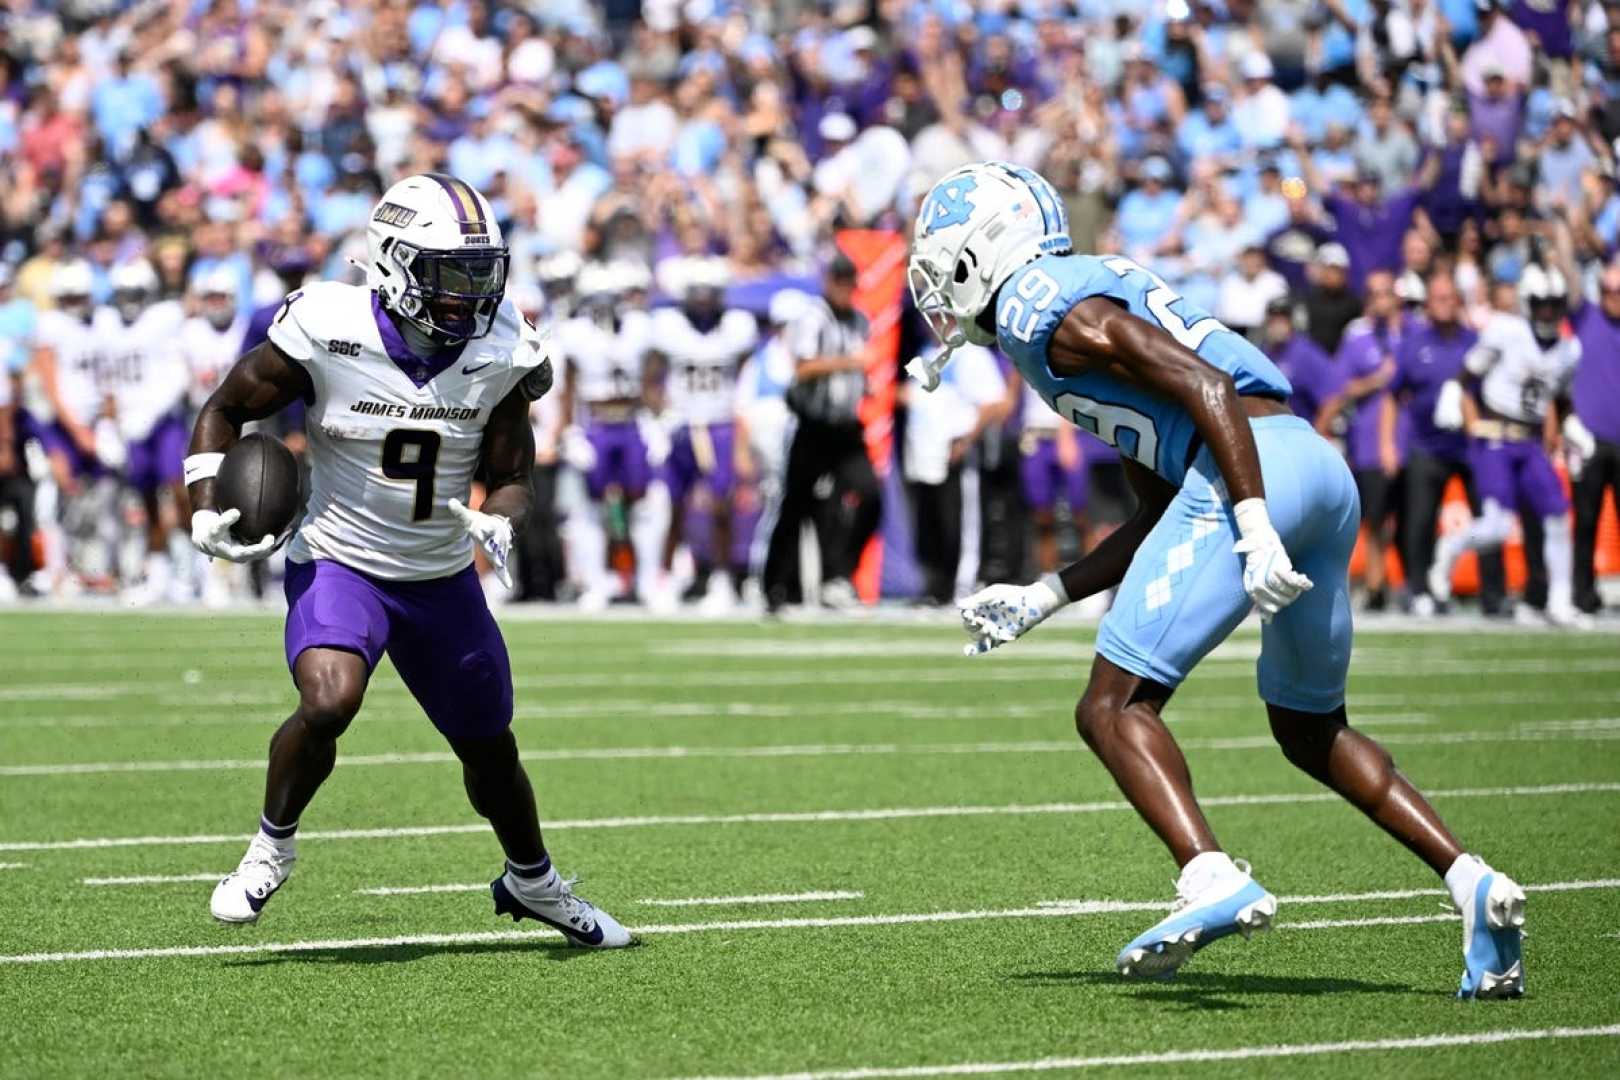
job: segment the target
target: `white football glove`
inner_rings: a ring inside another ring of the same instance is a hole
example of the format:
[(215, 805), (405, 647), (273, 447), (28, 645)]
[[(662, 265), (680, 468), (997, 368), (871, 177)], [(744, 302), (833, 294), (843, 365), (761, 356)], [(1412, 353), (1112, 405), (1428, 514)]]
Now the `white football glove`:
[(1309, 578), (1294, 569), (1280, 537), (1271, 523), (1263, 499), (1253, 498), (1236, 504), (1234, 510), (1240, 537), (1233, 550), (1244, 557), (1243, 586), (1265, 623), (1314, 585)]
[(1572, 480), (1579, 479), (1585, 465), (1596, 453), (1596, 439), (1594, 435), (1577, 414), (1572, 412), (1564, 418), (1562, 429), (1565, 463)]
[(560, 440), (561, 446), (561, 455), (564, 461), (578, 472), (589, 473), (595, 468), (597, 458), (595, 450), (582, 428), (571, 425), (563, 430)]
[(241, 542), (231, 533), (231, 528), (241, 517), (241, 510), (232, 508), (222, 513), (212, 510), (197, 510), (193, 512), (191, 522), (192, 539), (195, 547), (207, 555), (238, 563), (249, 563), (263, 558), (273, 551), (279, 542), (276, 536), (268, 534), (258, 541), (250, 543)]
[(1059, 577), (1055, 572), (1028, 586), (1005, 584), (992, 585), (957, 602), (964, 629), (975, 640), (963, 646), (963, 655), (969, 657), (981, 655), (1000, 645), (1015, 640), (1032, 629), (1069, 602)]
[(514, 538), (514, 530), (511, 521), (506, 517), (471, 510), (457, 499), (450, 499), (447, 505), (451, 513), (475, 542), (482, 546), (488, 556), (497, 577), (504, 587), (511, 590), (513, 583), (508, 565), (508, 561)]
[(1461, 385), (1453, 379), (1443, 383), (1438, 393), (1432, 414), (1432, 420), (1436, 428), (1449, 431), (1460, 431), (1466, 422), (1463, 410), (1463, 391)]

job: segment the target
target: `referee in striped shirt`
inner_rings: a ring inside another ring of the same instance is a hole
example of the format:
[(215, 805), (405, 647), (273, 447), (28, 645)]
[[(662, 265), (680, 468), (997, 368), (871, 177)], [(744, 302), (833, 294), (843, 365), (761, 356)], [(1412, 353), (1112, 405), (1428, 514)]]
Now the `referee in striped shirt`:
[(822, 531), (822, 600), (828, 606), (851, 607), (858, 601), (849, 579), (881, 516), (881, 490), (867, 453), (858, 411), (866, 390), (865, 353), (869, 329), (867, 320), (852, 304), (858, 271), (847, 257), (839, 253), (824, 272), (823, 297), (788, 328), (786, 342), (797, 368), (785, 399), (797, 422), (788, 452), (777, 517), (771, 534), (763, 575), (764, 592), (771, 612), (801, 599), (798, 578), (799, 539), (804, 521), (815, 511), (816, 491), (824, 478), (832, 478), (832, 496)]

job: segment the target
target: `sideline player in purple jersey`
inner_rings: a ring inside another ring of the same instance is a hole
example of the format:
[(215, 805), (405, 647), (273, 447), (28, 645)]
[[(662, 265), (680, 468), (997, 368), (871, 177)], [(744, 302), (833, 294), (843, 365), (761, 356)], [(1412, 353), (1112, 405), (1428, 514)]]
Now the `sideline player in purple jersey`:
[[(460, 760), (469, 801), (490, 823), (507, 857), (504, 872), (491, 884), (497, 914), (543, 921), (575, 945), (605, 948), (629, 945), (631, 936), (611, 917), (576, 895), (555, 869), (543, 842), (532, 789), (510, 728), (513, 696), (509, 657), (472, 565), (477, 544), (506, 583), (512, 538), (530, 510), (535, 452), (528, 407), (551, 388), (552, 372), (544, 335), (523, 319), (505, 293), (508, 253), (488, 200), (454, 176), (426, 174), (408, 177), (387, 190), (369, 220), (367, 285), (320, 283), (289, 295), (263, 343), (245, 354), (200, 411), (186, 462), (194, 543), (207, 554), (240, 562), (261, 558), (278, 544), (273, 535), (245, 543), (230, 532), (241, 513), (216, 508), (214, 477), (245, 422), (266, 418), (300, 398), (307, 402), (311, 495), (288, 550), (285, 649), (300, 703), (272, 738), (260, 826), (240, 864), (214, 889), (210, 911), (223, 923), (252, 923), (292, 871), (300, 816), (335, 765), (338, 739), (358, 713), (372, 672), (383, 653)], [(464, 506), (476, 469), (488, 489), (480, 511)]]
[(1501, 997), (1522, 993), (1523, 890), (1463, 847), (1381, 746), (1349, 725), (1344, 699), (1352, 636), (1347, 571), (1360, 517), (1354, 483), (1340, 454), (1287, 406), (1290, 384), (1260, 350), (1180, 295), (1155, 273), (1129, 259), (1075, 254), (1061, 200), (1046, 179), (1020, 166), (988, 162), (955, 169), (929, 189), (916, 218), (909, 274), (917, 306), (948, 348), (942, 358), (914, 361), (909, 369), (933, 388), (950, 350), (966, 342), (998, 345), (1051, 408), (1118, 448), (1142, 503), (1135, 517), (1077, 563), (1030, 585), (994, 585), (960, 603), (971, 656), (1014, 641), (1071, 601), (1119, 584), (1118, 596), (1099, 629), (1089, 683), (1075, 709), (1076, 728), (1181, 868), (1173, 912), (1123, 946), (1115, 965), (1127, 977), (1168, 977), (1208, 942), (1270, 925), (1278, 900), (1220, 846), (1193, 792), (1190, 769), (1161, 715), (1174, 691), (1201, 659), (1258, 607), (1263, 621), (1257, 687), (1285, 758), (1359, 808), (1442, 877), (1464, 920), (1462, 997)]

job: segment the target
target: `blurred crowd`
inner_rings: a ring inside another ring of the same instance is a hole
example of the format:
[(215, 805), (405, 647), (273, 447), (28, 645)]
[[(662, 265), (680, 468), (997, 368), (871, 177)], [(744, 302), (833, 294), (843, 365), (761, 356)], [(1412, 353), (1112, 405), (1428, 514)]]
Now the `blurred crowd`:
[[(524, 546), (520, 597), (675, 603), (854, 603), (861, 550), (881, 530), (884, 592), (946, 603), (975, 581), (1021, 579), (1093, 544), (1132, 507), (1113, 452), (1053, 418), (993, 352), (967, 350), (941, 395), (901, 392), (892, 460), (865, 461), (873, 418), (858, 410), (867, 325), (852, 299), (864, 275), (836, 256), (846, 229), (908, 230), (918, 195), (951, 167), (995, 157), (1040, 169), (1065, 195), (1077, 250), (1126, 253), (1276, 356), (1296, 383), (1295, 408), (1347, 447), (1369, 517), (1368, 604), (1422, 604), (1442, 488), (1452, 476), (1472, 480), (1460, 437), (1432, 430), (1435, 356), (1456, 367), (1490, 315), (1526, 309), (1528, 271), (1562, 283), (1558, 334), (1582, 338), (1583, 362), (1545, 393), (1555, 419), (1579, 413), (1587, 439), (1546, 435), (1575, 480), (1576, 602), (1597, 607), (1591, 555), (1600, 501), (1620, 473), (1620, 246), (1615, 140), (1620, 134), (1620, 4), (1587, 0), (626, 0), (502, 3), (479, 0), (8, 0), (0, 14), (0, 524), (7, 564), (0, 593), (123, 590), (134, 598), (231, 598), (258, 584), (196, 565), (186, 548), (173, 435), (286, 294), (311, 277), (362, 281), (363, 229), (382, 189), (409, 172), (452, 172), (490, 197), (512, 250), (510, 297), (553, 328), (560, 388), (536, 410), (540, 512)], [(897, 362), (932, 345), (904, 297)], [(1413, 585), (1396, 597), (1382, 577), (1384, 547), (1398, 549)], [(1486, 603), (1503, 605), (1501, 576), (1486, 572)], [(297, 449), (299, 417), (275, 425)]]

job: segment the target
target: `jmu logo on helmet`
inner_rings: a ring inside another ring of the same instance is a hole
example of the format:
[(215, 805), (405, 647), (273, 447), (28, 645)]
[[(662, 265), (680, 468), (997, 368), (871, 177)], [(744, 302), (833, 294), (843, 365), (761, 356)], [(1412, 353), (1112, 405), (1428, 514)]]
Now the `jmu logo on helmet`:
[(968, 198), (969, 193), (976, 189), (977, 181), (969, 175), (955, 179), (936, 187), (921, 212), (925, 223), (924, 235), (930, 235), (939, 229), (967, 222), (975, 206)]

